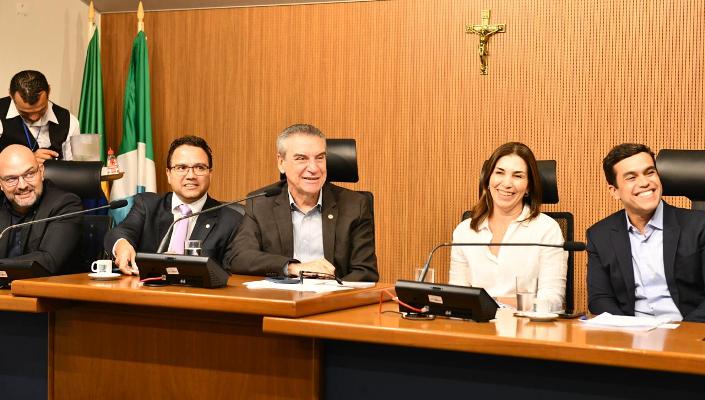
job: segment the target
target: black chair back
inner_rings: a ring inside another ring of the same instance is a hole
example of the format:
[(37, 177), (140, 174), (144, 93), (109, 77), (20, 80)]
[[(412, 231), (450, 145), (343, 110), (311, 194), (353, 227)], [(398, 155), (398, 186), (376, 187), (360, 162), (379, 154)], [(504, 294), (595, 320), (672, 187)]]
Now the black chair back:
[(656, 165), (663, 188), (663, 195), (672, 196), (684, 196), (692, 201), (691, 209), (705, 210), (705, 150), (686, 150), (664, 149), (658, 153), (656, 159)]
[(48, 160), (44, 162), (45, 178), (51, 180), (55, 185), (64, 190), (74, 193), (83, 199), (98, 198), (102, 198), (101, 177), (102, 162), (98, 161), (76, 161)]
[(355, 183), (359, 181), (356, 147), (356, 143), (355, 139), (326, 139), (327, 151), (327, 180), (333, 182), (346, 182)]
[[(575, 313), (574, 284), (574, 252), (568, 252), (566, 283), (565, 296), (565, 314), (571, 314)], [(565, 240), (566, 241), (574, 241), (574, 217), (572, 213), (568, 212), (546, 212), (544, 213), (554, 219), (559, 225)]]
[[(99, 199), (104, 197), (101, 186), (101, 177), (102, 163), (98, 161), (76, 161), (48, 160), (44, 162), (45, 177), (61, 189), (75, 194), (84, 200), (89, 199)], [(91, 263), (96, 260), (106, 258), (103, 247), (103, 239), (107, 231), (111, 228), (112, 220), (109, 215), (82, 215), (82, 234), (80, 246), (74, 254), (76, 263), (65, 267), (63, 273), (70, 273), (89, 272)]]

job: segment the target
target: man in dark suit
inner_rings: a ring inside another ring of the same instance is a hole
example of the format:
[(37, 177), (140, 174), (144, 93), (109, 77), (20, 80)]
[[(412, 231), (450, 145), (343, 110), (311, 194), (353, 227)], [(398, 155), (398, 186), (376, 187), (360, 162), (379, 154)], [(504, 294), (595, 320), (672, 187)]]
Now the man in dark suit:
[[(124, 274), (139, 274), (135, 261), (136, 252), (156, 252), (163, 237), (172, 223), (178, 218), (205, 210), (221, 203), (207, 195), (212, 169), (212, 152), (205, 140), (195, 136), (185, 136), (172, 142), (167, 157), (167, 179), (173, 191), (164, 195), (158, 195), (154, 193), (139, 193), (134, 198), (134, 204), (124, 221), (106, 234), (104, 244), (106, 249), (113, 249), (116, 264)], [(201, 241), (202, 255), (210, 257), (226, 268), (226, 252), (242, 220), (242, 215), (230, 208), (225, 207), (215, 211), (184, 220), (176, 224), (170, 238), (168, 251), (172, 253), (183, 254), (185, 239)]]
[(614, 147), (602, 162), (610, 193), (624, 205), (624, 209), (595, 224), (587, 230), (588, 272), (588, 298), (590, 311), (596, 314), (607, 312), (616, 315), (654, 316), (668, 319), (705, 322), (705, 212), (677, 208), (664, 203), (661, 198), (662, 186), (656, 169), (654, 155), (647, 146), (636, 144), (624, 144)]
[(233, 244), (233, 257), (230, 263), (232, 272), (255, 275), (283, 275), (298, 276), (301, 271), (328, 276), (333, 275), (348, 281), (378, 281), (378, 276), (375, 249), (374, 222), (368, 199), (364, 195), (326, 182), (326, 145), (324, 136), (314, 125), (292, 125), (282, 132), (277, 139), (277, 161), (280, 172), (286, 175), (286, 181), (278, 183), (283, 189), (280, 196), (254, 199), (248, 202), (244, 221)]
[[(31, 150), (24, 146), (15, 144), (7, 147), (0, 154), (0, 186), (4, 194), (0, 211), (0, 231), (8, 226), (82, 210), (81, 201), (77, 196), (59, 189), (48, 181), (44, 181), (44, 166), (38, 162)], [(51, 274), (59, 273), (76, 260), (76, 249), (81, 237), (81, 217), (75, 217), (44, 223), (39, 223), (6, 232), (0, 240), (0, 256), (5, 260), (34, 260)]]

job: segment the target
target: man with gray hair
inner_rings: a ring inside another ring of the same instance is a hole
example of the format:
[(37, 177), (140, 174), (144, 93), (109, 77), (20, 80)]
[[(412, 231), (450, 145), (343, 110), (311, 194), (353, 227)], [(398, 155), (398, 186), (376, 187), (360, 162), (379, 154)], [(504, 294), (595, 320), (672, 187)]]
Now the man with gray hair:
[(242, 274), (277, 276), (298, 276), (312, 274), (321, 277), (335, 277), (348, 281), (378, 281), (378, 275), (375, 251), (374, 222), (368, 199), (364, 195), (326, 182), (327, 174), (325, 136), (313, 125), (297, 124), (286, 128), (277, 138), (277, 164), (280, 171), (287, 179), (276, 184), (282, 187), (282, 193), (276, 197), (251, 199), (247, 204), (245, 218), (232, 244), (231, 272)]

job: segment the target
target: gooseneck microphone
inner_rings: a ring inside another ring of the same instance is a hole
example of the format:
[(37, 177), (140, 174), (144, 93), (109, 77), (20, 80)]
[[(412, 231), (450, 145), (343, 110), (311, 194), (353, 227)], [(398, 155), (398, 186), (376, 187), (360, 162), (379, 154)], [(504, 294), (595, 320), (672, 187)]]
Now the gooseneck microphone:
[(176, 223), (183, 220), (226, 207), (245, 201), (260, 197), (270, 197), (279, 195), (282, 190), (282, 186), (273, 186), (267, 188), (260, 192), (243, 198), (216, 206), (185, 216), (180, 217), (174, 220), (163, 237), (157, 249), (156, 253), (163, 253), (165, 249), (164, 249)]
[(62, 219), (68, 218), (87, 213), (104, 209), (116, 209), (124, 207), (128, 204), (127, 200), (122, 199), (113, 201), (106, 205), (89, 209), (82, 210), (40, 219), (30, 221), (9, 226), (4, 229), (0, 233), (0, 238), (2, 238), (7, 231), (14, 229), (20, 228), (26, 226), (44, 222), (49, 222)]
[(466, 246), (536, 246), (545, 247), (560, 248), (566, 251), (584, 251), (586, 247), (585, 243), (574, 241), (567, 241), (562, 244), (529, 243), (449, 243), (442, 243), (434, 247), (430, 253), (419, 277), (417, 282), (424, 282), (428, 270), (433, 256), (436, 251), (437, 250), (443, 247)]

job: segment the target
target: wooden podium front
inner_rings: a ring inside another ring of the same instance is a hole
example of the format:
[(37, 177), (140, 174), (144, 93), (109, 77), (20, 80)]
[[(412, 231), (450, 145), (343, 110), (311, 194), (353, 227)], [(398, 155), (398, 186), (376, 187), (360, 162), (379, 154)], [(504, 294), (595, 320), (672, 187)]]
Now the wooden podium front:
[(115, 281), (91, 281), (85, 273), (17, 281), (13, 283), (13, 294), (17, 296), (32, 296), (44, 301), (52, 299), (70, 304), (55, 311), (50, 336), (53, 341), (53, 360), (50, 396), (56, 399), (169, 399), (178, 398), (209, 399), (230, 398), (265, 399), (315, 399), (319, 397), (319, 351), (317, 339), (262, 333), (262, 316), (296, 317), (372, 303), (379, 299), (379, 288), (355, 290), (323, 294), (270, 290), (249, 290), (242, 285), (244, 281), (262, 279), (255, 277), (232, 276), (226, 288), (206, 289), (171, 286), (156, 288), (143, 287), (136, 277), (123, 277)]
[(646, 332), (586, 328), (578, 320), (558, 320), (550, 322), (533, 322), (525, 318), (514, 317), (512, 310), (502, 309), (495, 321), (484, 323), (440, 318), (430, 321), (404, 320), (397, 314), (397, 304), (386, 302), (380, 310), (376, 304), (299, 318), (264, 317), (264, 332), (318, 339), (323, 357), (321, 366), (324, 389), (322, 397), (340, 400), (364, 398), (370, 392), (377, 398), (422, 399), (470, 398), (493, 399), (646, 399), (669, 397), (688, 399), (702, 396), (702, 379), (705, 374), (705, 324), (682, 322), (676, 330), (661, 328)]

